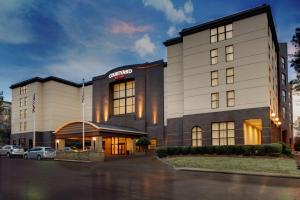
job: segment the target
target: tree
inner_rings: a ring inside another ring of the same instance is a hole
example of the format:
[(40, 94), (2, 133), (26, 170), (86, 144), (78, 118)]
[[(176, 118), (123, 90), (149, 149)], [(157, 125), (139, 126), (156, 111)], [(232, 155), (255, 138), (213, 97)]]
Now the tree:
[(150, 140), (146, 137), (142, 137), (140, 138), (136, 141), (136, 145), (142, 148), (142, 149), (146, 151), (148, 149), (148, 145), (150, 145)]
[(291, 42), (294, 47), (295, 47), (295, 51), (293, 55), (292, 56), (291, 63), (291, 67), (295, 68), (294, 69), (297, 73), (297, 78), (296, 80), (292, 80), (291, 82), (293, 85), (293, 89), (297, 91), (300, 91), (300, 29), (299, 27), (295, 29), (295, 33), (292, 38)]

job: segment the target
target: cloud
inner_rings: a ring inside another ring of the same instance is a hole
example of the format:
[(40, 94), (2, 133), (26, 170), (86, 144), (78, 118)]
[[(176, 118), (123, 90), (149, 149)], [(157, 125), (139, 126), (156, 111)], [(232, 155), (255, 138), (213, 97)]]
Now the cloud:
[(11, 0), (7, 1), (1, 1), (0, 4), (0, 42), (4, 43), (17, 44), (22, 44), (31, 42), (33, 40), (30, 28), (29, 29), (30, 26), (28, 22), (26, 22), (24, 15), (26, 15), (26, 12), (30, 9), (33, 4), (34, 0), (22, 1), (24, 0)]
[(112, 33), (118, 34), (123, 33), (131, 35), (131, 34), (138, 33), (143, 33), (149, 31), (153, 29), (153, 27), (149, 25), (136, 26), (130, 23), (124, 21), (118, 20), (114, 20), (109, 28), (109, 31)]
[(193, 12), (194, 8), (192, 3), (191, 0), (187, 1), (184, 5), (184, 12), (188, 14), (194, 13)]
[(191, 23), (195, 20), (190, 16), (192, 14), (193, 10), (193, 5), (191, 1), (190, 0), (185, 3), (184, 8), (182, 8), (176, 9), (174, 5), (171, 0), (143, 0), (144, 5), (146, 6), (150, 6), (154, 8), (159, 11), (164, 12), (165, 16), (166, 14), (167, 19), (173, 23), (181, 23), (188, 22), (186, 23)]
[(179, 30), (174, 26), (170, 26), (167, 32), (167, 33), (170, 37), (174, 37), (174, 36), (178, 35)]
[(136, 40), (134, 48), (136, 53), (137, 52), (141, 57), (147, 56), (145, 55), (149, 54), (153, 54), (155, 49), (156, 48), (154, 43), (153, 43), (148, 35), (149, 34), (145, 34), (143, 37), (137, 40)]

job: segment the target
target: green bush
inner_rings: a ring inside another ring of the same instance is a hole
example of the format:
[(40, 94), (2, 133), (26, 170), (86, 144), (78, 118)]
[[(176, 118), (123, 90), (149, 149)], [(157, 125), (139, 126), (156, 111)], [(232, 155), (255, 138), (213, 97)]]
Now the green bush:
[[(276, 143), (272, 144), (256, 145), (232, 145), (212, 146), (190, 147), (182, 146), (184, 147), (173, 147), (159, 148), (156, 152), (158, 157), (163, 157), (171, 155), (186, 155), (190, 154), (194, 155), (209, 154), (226, 155), (230, 155), (259, 156), (266, 156), (264, 155), (273, 156), (279, 156), (280, 154), (284, 154), (289, 155), (287, 154), (291, 151), (290, 150), (287, 145)], [(299, 147), (300, 149), (300, 144)]]
[(294, 146), (295, 151), (300, 151), (300, 143), (295, 143)]
[(284, 142), (280, 142), (280, 143), (282, 146), (282, 154), (289, 156), (293, 155), (292, 154), (292, 151), (290, 147), (285, 143)]

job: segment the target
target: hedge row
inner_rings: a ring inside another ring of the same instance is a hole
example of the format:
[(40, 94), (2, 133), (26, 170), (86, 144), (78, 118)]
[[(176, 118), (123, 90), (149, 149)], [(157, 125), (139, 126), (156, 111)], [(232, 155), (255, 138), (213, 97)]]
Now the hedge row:
[(212, 146), (190, 147), (168, 147), (160, 148), (156, 150), (156, 153), (158, 157), (164, 157), (172, 155), (178, 155), (199, 154), (207, 154), (228, 155), (236, 155), (253, 156), (251, 155), (260, 156), (278, 156), (283, 153), (283, 145), (278, 143), (272, 143), (274, 144), (252, 145), (239, 145), (217, 146)]

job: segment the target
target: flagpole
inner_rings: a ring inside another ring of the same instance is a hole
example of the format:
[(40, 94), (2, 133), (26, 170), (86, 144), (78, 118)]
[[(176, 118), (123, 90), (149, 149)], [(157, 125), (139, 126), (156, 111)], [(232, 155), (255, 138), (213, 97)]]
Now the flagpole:
[(36, 145), (36, 123), (35, 108), (35, 94), (34, 92), (33, 101), (33, 111), (32, 109), (33, 113), (33, 147), (37, 146)]
[(84, 96), (84, 80), (83, 78), (82, 93), (82, 133), (83, 151), (85, 151), (85, 134), (84, 119), (85, 116), (84, 113), (85, 115), (84, 110), (84, 106), (85, 102), (83, 101), (85, 101)]

